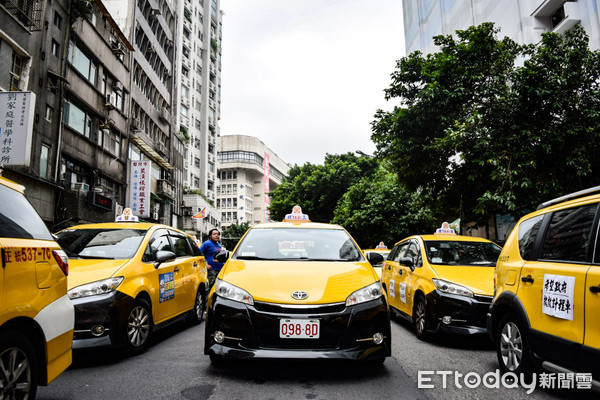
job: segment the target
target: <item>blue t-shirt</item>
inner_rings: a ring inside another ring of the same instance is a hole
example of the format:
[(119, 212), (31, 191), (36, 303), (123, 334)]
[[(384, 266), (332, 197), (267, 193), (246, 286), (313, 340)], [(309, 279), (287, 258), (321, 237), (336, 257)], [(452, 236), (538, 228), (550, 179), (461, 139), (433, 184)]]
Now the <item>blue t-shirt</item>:
[(218, 262), (214, 260), (214, 256), (221, 251), (221, 247), (219, 243), (216, 243), (209, 239), (201, 245), (200, 250), (205, 258), (205, 260), (212, 268), (215, 272), (219, 272), (223, 266), (223, 263)]

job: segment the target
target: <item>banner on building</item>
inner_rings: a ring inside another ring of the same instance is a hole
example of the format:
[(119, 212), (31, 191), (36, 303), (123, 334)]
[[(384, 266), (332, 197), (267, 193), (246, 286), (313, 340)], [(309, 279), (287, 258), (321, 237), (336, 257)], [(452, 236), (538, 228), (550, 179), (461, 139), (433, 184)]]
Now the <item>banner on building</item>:
[(31, 92), (0, 92), (0, 165), (7, 165), (30, 166), (35, 105), (35, 94)]
[(151, 171), (151, 161), (147, 160), (138, 160), (136, 161), (131, 161), (130, 168), (130, 191), (129, 204), (133, 214), (142, 217), (150, 217), (150, 193)]

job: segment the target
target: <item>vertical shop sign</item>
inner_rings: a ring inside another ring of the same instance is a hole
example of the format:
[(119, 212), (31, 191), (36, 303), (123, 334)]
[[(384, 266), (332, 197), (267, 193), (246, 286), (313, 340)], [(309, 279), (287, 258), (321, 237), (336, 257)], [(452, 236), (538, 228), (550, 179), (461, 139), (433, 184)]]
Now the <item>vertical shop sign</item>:
[(270, 161), (269, 156), (265, 151), (264, 156), (263, 166), (264, 172), (264, 186), (265, 200), (264, 198), (265, 206), (265, 222), (269, 222), (269, 214), (270, 199), (269, 195), (270, 189), (269, 183), (270, 177)]
[(150, 191), (151, 169), (151, 161), (145, 160), (139, 161), (131, 161), (130, 192), (129, 204), (133, 214), (142, 217), (149, 217), (150, 203)]
[(35, 94), (31, 92), (0, 92), (0, 165), (9, 165), (30, 166), (31, 157), (32, 137), (34, 118)]

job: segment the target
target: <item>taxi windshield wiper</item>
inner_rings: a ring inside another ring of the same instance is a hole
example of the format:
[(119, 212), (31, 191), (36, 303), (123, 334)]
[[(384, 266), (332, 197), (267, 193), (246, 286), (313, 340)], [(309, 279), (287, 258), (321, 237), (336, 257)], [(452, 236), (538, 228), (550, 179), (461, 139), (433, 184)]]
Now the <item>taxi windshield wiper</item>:
[(234, 257), (237, 259), (244, 260), (268, 260), (271, 258), (267, 258), (256, 256), (240, 256), (242, 255)]

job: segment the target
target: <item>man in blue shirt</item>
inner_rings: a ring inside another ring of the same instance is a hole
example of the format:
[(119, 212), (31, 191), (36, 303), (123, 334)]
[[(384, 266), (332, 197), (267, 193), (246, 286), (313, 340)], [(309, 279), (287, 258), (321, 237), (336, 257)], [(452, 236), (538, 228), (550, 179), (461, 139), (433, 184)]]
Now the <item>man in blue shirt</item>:
[(209, 239), (207, 240), (201, 245), (200, 250), (204, 257), (207, 264), (207, 272), (209, 283), (209, 290), (211, 289), (215, 281), (218, 274), (223, 266), (223, 264), (214, 260), (215, 255), (222, 250), (222, 248), (219, 242), (220, 238), (220, 233), (218, 229), (211, 229), (209, 232)]

